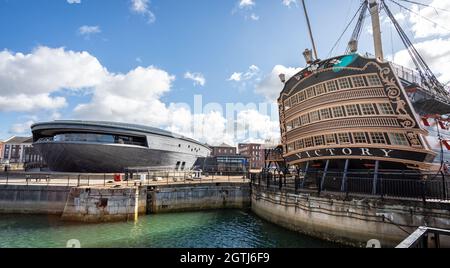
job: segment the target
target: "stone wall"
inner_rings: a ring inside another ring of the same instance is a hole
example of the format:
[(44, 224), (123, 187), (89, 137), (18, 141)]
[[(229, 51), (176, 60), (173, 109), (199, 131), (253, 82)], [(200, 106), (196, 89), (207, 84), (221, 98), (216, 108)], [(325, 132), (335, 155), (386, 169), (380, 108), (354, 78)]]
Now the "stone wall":
[(149, 187), (148, 194), (147, 209), (148, 213), (179, 212), (188, 211), (216, 209), (233, 208), (245, 208), (250, 207), (250, 187), (248, 183), (215, 183), (213, 184), (199, 184), (155, 187)]
[(9, 185), (0, 185), (0, 213), (23, 214), (60, 214), (63, 212), (70, 189), (69, 187), (61, 186), (43, 186)]
[(90, 222), (106, 222), (119, 221), (136, 220), (139, 215), (146, 213), (146, 207), (147, 191), (146, 187), (103, 188), (99, 187), (94, 188), (90, 187), (73, 187), (70, 192), (64, 211), (62, 215), (62, 219), (67, 221)]
[(382, 247), (392, 247), (397, 245), (419, 226), (428, 226), (446, 229), (450, 229), (450, 204), (429, 203), (425, 205), (421, 202), (412, 201), (386, 200), (382, 201), (378, 199), (356, 198), (349, 200), (334, 196), (313, 196), (306, 194), (287, 194), (255, 187), (252, 190), (252, 211), (264, 219), (286, 228), (323, 239), (353, 246), (364, 247), (369, 240), (376, 239), (381, 242)]

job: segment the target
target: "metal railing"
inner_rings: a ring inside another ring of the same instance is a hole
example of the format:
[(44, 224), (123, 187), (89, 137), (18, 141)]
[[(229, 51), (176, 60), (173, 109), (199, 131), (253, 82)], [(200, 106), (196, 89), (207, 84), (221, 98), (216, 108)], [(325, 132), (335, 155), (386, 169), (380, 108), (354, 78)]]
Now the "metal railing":
[(441, 236), (446, 236), (444, 237), (450, 238), (450, 230), (439, 229), (437, 228), (432, 228), (421, 226), (414, 232), (398, 245), (396, 248), (441, 248)]
[(291, 175), (262, 173), (251, 180), (254, 185), (292, 193), (310, 192), (325, 193), (333, 193), (347, 196), (352, 195), (361, 195), (381, 198), (421, 200), (425, 202), (430, 201), (450, 201), (450, 175), (442, 175), (436, 176), (436, 173), (425, 174), (402, 172), (380, 172), (375, 175), (373, 171), (357, 172), (327, 171), (329, 172), (317, 171), (312, 171), (305, 174), (303, 173)]
[(116, 185), (129, 186), (163, 185), (178, 184), (210, 183), (229, 182), (249, 182), (247, 173), (238, 174), (234, 173), (208, 174), (197, 174), (193, 171), (186, 171), (155, 170), (146, 172), (113, 174), (83, 173), (27, 172), (0, 172), (0, 185), (27, 185), (25, 186), (37, 185), (77, 187), (84, 186), (112, 186)]

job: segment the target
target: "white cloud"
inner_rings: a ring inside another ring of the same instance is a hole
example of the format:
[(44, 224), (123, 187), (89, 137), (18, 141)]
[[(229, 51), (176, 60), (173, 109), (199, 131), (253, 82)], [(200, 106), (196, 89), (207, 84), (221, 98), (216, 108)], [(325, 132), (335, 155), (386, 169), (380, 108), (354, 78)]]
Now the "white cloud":
[(256, 21), (258, 21), (260, 17), (257, 15), (253, 13), (250, 15), (250, 19)]
[[(440, 11), (440, 9), (450, 10), (450, 1), (439, 0), (435, 0), (430, 3), (431, 7), (427, 7), (423, 8), (416, 5), (412, 5), (411, 9), (419, 15), (408, 13), (409, 17), (409, 21), (412, 25), (411, 30), (413, 31), (416, 38), (425, 38), (435, 36), (446, 36), (450, 35), (450, 12), (444, 11)], [(428, 18), (429, 20), (423, 19)]]
[(12, 134), (16, 135), (25, 134), (29, 134), (31, 125), (35, 123), (35, 121), (31, 120), (29, 120), (23, 123), (19, 123), (13, 124), (9, 131)]
[(194, 81), (194, 85), (198, 85), (203, 86), (206, 84), (206, 80), (203, 74), (201, 73), (196, 73), (186, 72), (184, 76), (185, 79), (189, 79)]
[(260, 74), (260, 70), (258, 66), (254, 65), (251, 65), (245, 73), (239, 72), (234, 72), (228, 79), (228, 81), (233, 81), (238, 82), (243, 81), (250, 80), (256, 77)]
[(67, 0), (67, 3), (72, 4), (80, 4), (81, 2), (81, 0)]
[(147, 18), (147, 22), (149, 23), (153, 23), (156, 19), (155, 15), (154, 14), (150, 9), (149, 4), (149, 0), (131, 0), (131, 10), (136, 13), (140, 14)]
[(250, 8), (254, 6), (255, 6), (255, 1), (253, 0), (240, 0), (239, 3), (239, 8)]
[[(11, 132), (17, 133), (28, 129), (31, 122), (61, 118), (66, 119), (103, 120), (143, 124), (163, 128), (212, 144), (218, 144), (225, 142), (232, 144), (245, 140), (263, 140), (277, 135), (277, 124), (276, 119), (271, 119), (264, 110), (260, 111), (252, 109), (239, 110), (233, 118), (224, 117), (222, 111), (210, 110), (206, 109), (194, 114), (189, 107), (165, 103), (160, 99), (171, 90), (175, 77), (167, 72), (154, 66), (138, 67), (126, 73), (112, 73), (102, 66), (95, 57), (86, 52), (80, 52), (68, 51), (63, 48), (56, 48), (40, 47), (29, 54), (15, 53), (4, 51), (0, 52), (0, 111), (4, 112), (13, 111), (40, 114), (40, 118), (28, 119), (11, 127)], [(79, 104), (69, 113), (62, 115), (60, 109), (67, 106), (68, 102), (64, 96), (69, 92), (90, 93), (91, 99)], [(252, 65), (247, 71), (241, 75), (242, 79), (256, 80), (255, 74), (260, 72), (258, 66)], [(45, 117), (40, 113), (44, 111)]]
[(297, 0), (282, 0), (283, 5), (288, 6), (286, 7), (291, 7), (291, 5), (297, 5)]
[(64, 97), (54, 97), (52, 94), (65, 89), (72, 91), (77, 91), (97, 85), (105, 78), (107, 72), (95, 57), (86, 52), (79, 52), (67, 51), (63, 48), (59, 48), (55, 49), (46, 47), (39, 47), (29, 54), (15, 53), (5, 50), (0, 52), (0, 111), (31, 111), (37, 109), (54, 110), (65, 106), (66, 102)]
[(273, 68), (272, 72), (264, 77), (261, 82), (256, 85), (255, 92), (265, 97), (267, 101), (273, 102), (277, 100), (283, 87), (283, 85), (278, 76), (282, 73), (286, 75), (286, 80), (293, 76), (301, 70), (301, 68), (286, 67), (282, 65), (277, 65)]
[[(450, 70), (450, 38), (446, 39), (442, 38), (435, 39), (421, 42), (415, 44), (416, 48), (433, 71), (438, 77), (441, 82), (447, 83), (450, 79), (450, 72), (447, 70)], [(412, 61), (406, 49), (400, 51), (395, 54), (395, 62), (403, 66), (413, 69), (415, 69), (415, 66)]]
[(81, 35), (85, 35), (87, 36), (92, 34), (96, 34), (101, 32), (101, 30), (99, 26), (93, 26), (83, 25), (85, 26), (81, 26), (78, 30), (78, 33)]

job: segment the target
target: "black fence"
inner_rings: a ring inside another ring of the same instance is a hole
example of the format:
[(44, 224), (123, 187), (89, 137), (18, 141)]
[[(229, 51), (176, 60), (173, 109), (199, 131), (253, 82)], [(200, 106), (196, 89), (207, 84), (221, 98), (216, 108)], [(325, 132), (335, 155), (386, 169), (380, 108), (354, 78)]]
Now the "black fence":
[(390, 171), (380, 172), (376, 174), (372, 171), (350, 172), (345, 173), (341, 171), (313, 171), (306, 174), (276, 174), (268, 172), (264, 172), (258, 175), (252, 177), (252, 184), (259, 186), (294, 193), (306, 192), (329, 193), (337, 193), (345, 195), (359, 195), (374, 196), (384, 198), (394, 198), (419, 199), (424, 201), (439, 200), (450, 200), (450, 175), (446, 175), (441, 173), (425, 173), (398, 171)]

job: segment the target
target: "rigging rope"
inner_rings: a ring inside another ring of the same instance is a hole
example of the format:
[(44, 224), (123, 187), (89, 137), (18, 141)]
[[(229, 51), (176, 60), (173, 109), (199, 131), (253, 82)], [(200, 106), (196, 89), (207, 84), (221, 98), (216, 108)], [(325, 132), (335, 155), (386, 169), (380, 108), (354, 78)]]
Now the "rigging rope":
[(447, 101), (450, 96), (449, 92), (445, 90), (444, 86), (440, 83), (427, 64), (415, 47), (401, 27), (396, 19), (385, 2), (385, 0), (381, 0), (381, 3), (391, 21), (399, 34), (401, 39), (405, 46), (423, 81), (422, 82), (431, 90), (437, 93)]
[(424, 16), (403, 5), (399, 3), (394, 0), (389, 0), (394, 3), (400, 7), (403, 8), (408, 11), (422, 18), (435, 25), (436, 26), (438, 26), (450, 32), (450, 29), (445, 27), (430, 19)]
[(401, 1), (409, 3), (414, 4), (421, 6), (428, 7), (432, 8), (436, 10), (442, 10), (440, 11), (450, 12), (450, 10), (442, 8), (435, 7), (427, 4), (421, 3), (416, 1), (406, 0), (398, 0)]
[(345, 28), (344, 30), (336, 42), (331, 49), (328, 54), (328, 58), (330, 57), (334, 50), (337, 46), (346, 32), (353, 22), (357, 16), (359, 12), (363, 9), (364, 6), (368, 6), (365, 4), (367, 0), (365, 0), (361, 5), (354, 15), (350, 22), (348, 24)]

